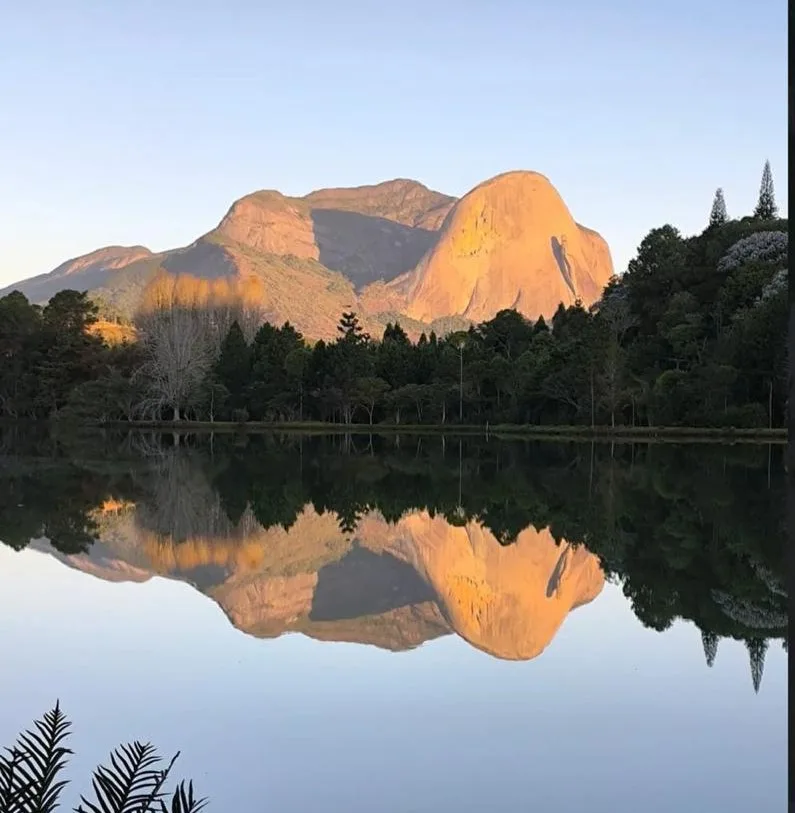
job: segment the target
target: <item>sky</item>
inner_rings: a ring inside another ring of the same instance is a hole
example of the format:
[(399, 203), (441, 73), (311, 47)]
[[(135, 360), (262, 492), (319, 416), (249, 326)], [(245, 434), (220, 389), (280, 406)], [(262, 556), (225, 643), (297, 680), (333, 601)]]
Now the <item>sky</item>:
[(108, 244), (142, 244), (156, 251), (186, 245), (216, 225), (235, 198), (264, 187), (296, 196), (326, 186), (353, 186), (408, 176), (447, 194), (460, 195), (503, 170), (528, 169), (546, 174), (561, 194), (576, 220), (600, 232), (610, 244), (616, 270), (621, 273), (649, 229), (671, 222), (688, 235), (704, 228), (716, 187), (723, 187), (730, 216), (752, 212), (765, 159), (771, 162), (780, 212), (787, 214), (787, 4), (782, 0), (698, 0), (537, 2), (533, 0), (407, 0), (394, 4), (365, 0), (293, 0), (289, 3), (248, 0), (116, 0), (0, 0), (0, 286), (52, 269), (61, 262)]

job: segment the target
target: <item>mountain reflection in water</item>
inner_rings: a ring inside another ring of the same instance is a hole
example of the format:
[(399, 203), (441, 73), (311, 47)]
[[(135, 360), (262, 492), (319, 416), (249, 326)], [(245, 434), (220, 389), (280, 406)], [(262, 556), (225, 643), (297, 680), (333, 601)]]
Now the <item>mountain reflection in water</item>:
[(0, 539), (18, 549), (29, 545), (52, 554), (70, 566), (110, 581), (143, 581), (155, 575), (184, 580), (218, 603), (235, 627), (255, 637), (274, 637), (293, 630), (320, 640), (349, 641), (402, 651), (452, 632), (496, 658), (532, 659), (545, 650), (570, 611), (598, 597), (606, 578), (619, 582), (641, 622), (663, 632), (678, 616), (693, 621), (701, 630), (707, 664), (713, 664), (721, 636), (745, 641), (749, 654), (753, 687), (758, 690), (769, 640), (788, 641), (784, 564), (784, 478), (779, 447), (691, 447), (537, 443), (432, 437), (323, 437), (220, 435), (178, 438), (131, 434), (54, 438), (5, 437), (0, 474)]

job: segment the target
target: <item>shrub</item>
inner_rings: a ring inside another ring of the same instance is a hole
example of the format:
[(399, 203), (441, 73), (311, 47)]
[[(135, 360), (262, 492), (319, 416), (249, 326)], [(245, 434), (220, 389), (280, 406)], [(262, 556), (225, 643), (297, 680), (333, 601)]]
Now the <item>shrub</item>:
[(716, 414), (714, 422), (717, 426), (725, 428), (763, 428), (768, 426), (768, 416), (765, 407), (758, 403), (752, 403), (739, 406), (730, 407), (724, 412)]

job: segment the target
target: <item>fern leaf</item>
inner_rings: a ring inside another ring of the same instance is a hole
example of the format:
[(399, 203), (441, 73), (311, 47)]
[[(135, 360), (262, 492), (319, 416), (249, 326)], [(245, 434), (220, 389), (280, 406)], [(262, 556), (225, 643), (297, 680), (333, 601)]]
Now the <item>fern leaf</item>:
[(6, 748), (8, 755), (0, 755), (0, 813), (20, 813), (29, 802), (27, 789), (21, 785), (18, 773), (18, 767), (22, 757), (21, 753), (15, 748)]
[(75, 813), (149, 813), (155, 803), (160, 801), (163, 794), (162, 787), (166, 780), (174, 760), (165, 769), (157, 768), (162, 762), (162, 758), (151, 744), (136, 742), (116, 747), (110, 756), (110, 765), (100, 765), (94, 772), (92, 783), (95, 801), (90, 801), (81, 795), (81, 804), (75, 809)]
[(58, 700), (55, 707), (34, 723), (35, 728), (20, 734), (14, 747), (9, 749), (10, 759), (4, 756), (0, 762), (0, 813), (50, 813), (57, 808), (60, 795), (67, 781), (57, 779), (66, 764), (66, 757), (73, 752), (63, 745), (70, 732), (71, 725), (62, 712)]
[(208, 801), (204, 798), (197, 799), (194, 795), (192, 780), (186, 787), (184, 779), (177, 786), (172, 797), (170, 811), (163, 800), (160, 801), (161, 807), (160, 813), (198, 813), (205, 808)]

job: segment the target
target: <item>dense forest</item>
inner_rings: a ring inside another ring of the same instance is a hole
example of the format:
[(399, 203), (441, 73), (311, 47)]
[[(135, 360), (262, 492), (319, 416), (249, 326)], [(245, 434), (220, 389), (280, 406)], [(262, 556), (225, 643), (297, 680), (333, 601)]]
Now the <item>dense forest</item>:
[(259, 528), (290, 528), (307, 505), (336, 516), (341, 531), (353, 534), (361, 518), (375, 509), (391, 522), (412, 510), (425, 509), (458, 526), (475, 520), (490, 530), (501, 545), (511, 545), (525, 527), (549, 528), (555, 540), (582, 544), (599, 557), (607, 577), (619, 582), (642, 624), (662, 632), (679, 617), (693, 621), (702, 632), (707, 662), (711, 665), (720, 637), (745, 641), (753, 658), (762, 658), (769, 639), (788, 640), (785, 550), (786, 489), (781, 446), (691, 447), (664, 445), (553, 443), (396, 435), (303, 437), (294, 435), (200, 434), (182, 437), (176, 446), (170, 434), (106, 433), (33, 439), (5, 432), (0, 443), (0, 539), (17, 550), (44, 536), (62, 553), (86, 552), (102, 534), (100, 507), (108, 501), (135, 504), (135, 522), (173, 546), (195, 539), (242, 541)]
[(106, 422), (139, 420), (264, 421), (323, 421), (392, 424), (506, 424), (622, 426), (783, 427), (787, 410), (788, 222), (778, 219), (770, 171), (766, 164), (756, 211), (742, 219), (729, 220), (722, 191), (717, 191), (707, 227), (698, 236), (684, 237), (670, 224), (650, 231), (622, 276), (611, 279), (600, 300), (591, 307), (561, 305), (550, 320), (530, 321), (512, 309), (499, 312), (493, 319), (441, 337), (432, 332), (412, 342), (399, 324), (387, 324), (380, 339), (365, 335), (354, 313), (341, 314), (337, 341), (310, 344), (290, 325), (256, 324), (236, 307), (172, 306), (167, 303), (135, 320), (135, 342), (107, 345), (93, 328), (99, 308), (86, 294), (63, 290), (41, 308), (16, 291), (0, 300), (0, 417)]

